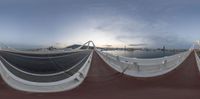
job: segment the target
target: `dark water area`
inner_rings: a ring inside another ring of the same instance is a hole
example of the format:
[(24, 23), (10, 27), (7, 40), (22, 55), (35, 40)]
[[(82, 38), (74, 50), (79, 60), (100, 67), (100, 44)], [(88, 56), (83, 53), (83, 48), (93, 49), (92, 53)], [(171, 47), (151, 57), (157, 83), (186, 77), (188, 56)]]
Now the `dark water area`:
[(168, 51), (154, 50), (147, 50), (149, 51), (143, 50), (139, 50), (129, 51), (117, 50), (114, 50), (110, 51), (104, 51), (104, 52), (120, 56), (128, 57), (133, 58), (146, 58), (144, 59), (153, 58), (158, 58), (166, 56), (169, 56), (180, 53), (182, 51)]

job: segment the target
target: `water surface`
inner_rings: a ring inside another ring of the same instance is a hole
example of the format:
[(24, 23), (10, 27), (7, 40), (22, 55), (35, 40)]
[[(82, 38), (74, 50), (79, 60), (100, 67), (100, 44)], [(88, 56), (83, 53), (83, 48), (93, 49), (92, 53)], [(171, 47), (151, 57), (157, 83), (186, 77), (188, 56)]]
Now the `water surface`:
[(149, 51), (145, 50), (139, 50), (129, 51), (117, 50), (113, 50), (111, 51), (104, 51), (104, 52), (120, 56), (123, 56), (133, 58), (158, 58), (166, 56), (169, 56), (180, 53), (180, 51), (168, 51), (154, 50), (147, 50)]

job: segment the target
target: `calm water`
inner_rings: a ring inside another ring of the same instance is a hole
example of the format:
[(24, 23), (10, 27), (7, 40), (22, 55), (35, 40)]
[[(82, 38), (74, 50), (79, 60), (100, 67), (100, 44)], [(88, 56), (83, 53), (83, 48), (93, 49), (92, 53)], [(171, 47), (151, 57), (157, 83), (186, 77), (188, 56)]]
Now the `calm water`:
[(179, 53), (181, 52), (171, 51), (162, 51), (158, 50), (150, 51), (137, 50), (133, 51), (124, 51), (114, 50), (112, 51), (103, 51), (105, 52), (116, 55), (128, 57), (133, 58), (158, 58), (166, 56), (174, 55), (175, 54)]

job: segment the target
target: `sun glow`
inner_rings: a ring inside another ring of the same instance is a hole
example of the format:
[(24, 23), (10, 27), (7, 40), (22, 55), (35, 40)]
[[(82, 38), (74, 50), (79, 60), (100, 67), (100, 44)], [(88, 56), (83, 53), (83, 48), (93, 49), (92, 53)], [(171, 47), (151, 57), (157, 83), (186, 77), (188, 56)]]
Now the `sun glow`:
[(84, 42), (88, 40), (92, 40), (96, 45), (97, 46), (101, 47), (105, 47), (105, 45), (112, 45), (112, 47), (117, 47), (121, 46), (122, 43), (116, 40), (115, 35), (114, 37), (113, 33), (105, 32), (93, 29), (89, 30), (91, 31), (87, 31), (83, 33), (83, 35), (78, 36), (78, 40), (79, 38), (80, 42)]

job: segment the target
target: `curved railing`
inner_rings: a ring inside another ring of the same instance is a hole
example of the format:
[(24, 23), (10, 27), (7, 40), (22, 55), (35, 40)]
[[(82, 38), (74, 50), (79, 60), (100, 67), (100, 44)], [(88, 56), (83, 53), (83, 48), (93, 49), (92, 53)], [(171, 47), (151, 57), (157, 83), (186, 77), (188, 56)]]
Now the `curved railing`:
[(163, 58), (145, 59), (130, 58), (119, 56), (114, 55), (100, 51), (101, 50), (96, 50), (96, 51), (103, 60), (109, 65), (116, 70), (127, 75), (137, 77), (152, 77), (161, 75), (171, 71), (181, 64), (189, 55), (191, 52), (191, 50), (187, 51), (188, 52), (183, 52), (175, 55), (163, 57)]
[(195, 50), (195, 54), (196, 62), (199, 70), (200, 72), (200, 59), (196, 51)]
[(69, 70), (64, 71), (64, 72), (53, 75), (33, 75), (22, 72), (18, 70), (9, 64), (6, 60), (2, 59), (4, 61), (0, 62), (0, 72), (3, 79), (12, 87), (19, 90), (33, 92), (56, 92), (60, 91), (69, 90), (73, 88), (78, 86), (83, 81), (86, 76), (89, 69), (92, 57), (93, 52), (92, 51), (90, 55), (86, 57), (74, 66)]
[(18, 77), (19, 77), (25, 80), (36, 82), (52, 82), (62, 80), (67, 78), (71, 76), (81, 68), (88, 58), (90, 56), (85, 56), (82, 60), (70, 68), (66, 70), (60, 72), (47, 74), (37, 74), (24, 71), (14, 66), (5, 60), (4, 58), (0, 57), (1, 61), (8, 70), (12, 72), (12, 73)]

